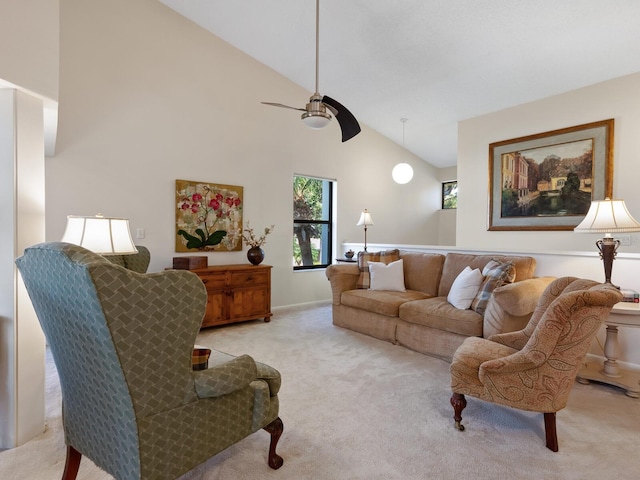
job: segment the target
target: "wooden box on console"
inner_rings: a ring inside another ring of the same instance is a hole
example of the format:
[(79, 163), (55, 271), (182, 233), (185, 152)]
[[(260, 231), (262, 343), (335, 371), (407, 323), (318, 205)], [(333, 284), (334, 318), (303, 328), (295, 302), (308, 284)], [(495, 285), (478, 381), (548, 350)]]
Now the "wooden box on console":
[(183, 257), (173, 257), (173, 269), (180, 269), (191, 270), (207, 268), (208, 266), (208, 256), (185, 256)]

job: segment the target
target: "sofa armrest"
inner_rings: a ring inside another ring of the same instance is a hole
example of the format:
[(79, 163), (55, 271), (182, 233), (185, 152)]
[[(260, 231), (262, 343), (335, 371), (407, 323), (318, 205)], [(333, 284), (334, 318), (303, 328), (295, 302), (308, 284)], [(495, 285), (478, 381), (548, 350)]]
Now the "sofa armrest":
[[(505, 383), (502, 390), (513, 387), (513, 379), (503, 378), (503, 382), (499, 382), (499, 376), (518, 374), (539, 368), (544, 363), (547, 361), (547, 356), (528, 352), (519, 351), (506, 357), (497, 359), (489, 360), (482, 363), (479, 368), (479, 380), (484, 383), (489, 383), (489, 376), (492, 382)], [(520, 379), (514, 379), (517, 381), (523, 381)]]
[(493, 342), (502, 344), (511, 348), (518, 350), (522, 350), (528, 341), (530, 337), (526, 334), (524, 329), (519, 330), (505, 333), (490, 335), (487, 339)]
[(483, 328), (483, 337), (487, 338), (493, 335), (522, 329), (528, 322), (535, 308), (540, 297), (548, 285), (553, 281), (556, 277), (536, 277), (495, 288), (488, 302), (484, 317)]
[(247, 386), (257, 378), (257, 369), (256, 362), (249, 355), (242, 355), (220, 365), (214, 366), (205, 370), (193, 372), (195, 388), (198, 398), (216, 397), (228, 394), (241, 389)]
[(332, 264), (327, 267), (326, 271), (326, 275), (331, 284), (333, 305), (340, 305), (341, 295), (343, 292), (356, 289), (360, 272), (358, 265), (348, 265)]
[(533, 312), (537, 304), (540, 297), (546, 288), (556, 277), (536, 277), (496, 288), (493, 293), (493, 300), (503, 308), (508, 314), (519, 316)]

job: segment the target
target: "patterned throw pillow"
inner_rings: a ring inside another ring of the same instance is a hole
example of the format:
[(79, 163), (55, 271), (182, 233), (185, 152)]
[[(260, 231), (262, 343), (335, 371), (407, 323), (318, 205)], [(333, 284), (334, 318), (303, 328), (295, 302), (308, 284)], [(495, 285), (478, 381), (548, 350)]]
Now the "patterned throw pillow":
[(500, 286), (511, 283), (515, 280), (516, 270), (514, 264), (510, 262), (501, 262), (497, 260), (491, 260), (484, 268), (482, 272), (484, 280), (470, 307), (479, 314), (484, 315), (488, 301), (494, 289)]
[(400, 259), (400, 254), (398, 249), (370, 253), (368, 252), (358, 252), (358, 266), (360, 270), (360, 274), (357, 286), (358, 289), (369, 289), (370, 285), (370, 276), (368, 263), (369, 261), (376, 262), (380, 262), (387, 264), (396, 261)]

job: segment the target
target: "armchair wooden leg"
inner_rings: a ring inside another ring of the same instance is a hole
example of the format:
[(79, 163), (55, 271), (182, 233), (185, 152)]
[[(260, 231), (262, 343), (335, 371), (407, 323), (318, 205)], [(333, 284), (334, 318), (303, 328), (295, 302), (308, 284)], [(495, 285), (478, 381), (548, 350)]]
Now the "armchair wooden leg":
[(269, 451), (268, 464), (272, 469), (276, 469), (280, 468), (283, 464), (283, 459), (276, 452), (276, 447), (280, 437), (283, 432), (283, 421), (278, 417), (264, 428), (271, 436), (270, 446)]
[(463, 394), (456, 393), (454, 392), (450, 398), (450, 402), (454, 409), (455, 428), (460, 431), (464, 431), (464, 427), (461, 423), (461, 416), (462, 410), (466, 407), (467, 403), (465, 398)]
[(78, 472), (82, 456), (82, 454), (69, 444), (67, 447), (67, 453), (64, 471), (63, 473), (62, 480), (75, 480)]
[(558, 452), (558, 444), (556, 426), (556, 416), (555, 411), (551, 413), (544, 413), (544, 418), (546, 438), (546, 447), (554, 452)]

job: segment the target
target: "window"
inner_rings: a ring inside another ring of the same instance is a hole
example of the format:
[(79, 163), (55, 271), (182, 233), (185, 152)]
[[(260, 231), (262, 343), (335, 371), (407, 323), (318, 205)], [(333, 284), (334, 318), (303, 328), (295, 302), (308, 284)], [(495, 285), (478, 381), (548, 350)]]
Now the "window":
[(294, 176), (293, 183), (293, 264), (294, 270), (324, 268), (331, 263), (332, 255), (332, 223), (333, 201), (333, 182), (329, 180), (299, 176)]
[(442, 209), (457, 209), (457, 181), (442, 182)]

